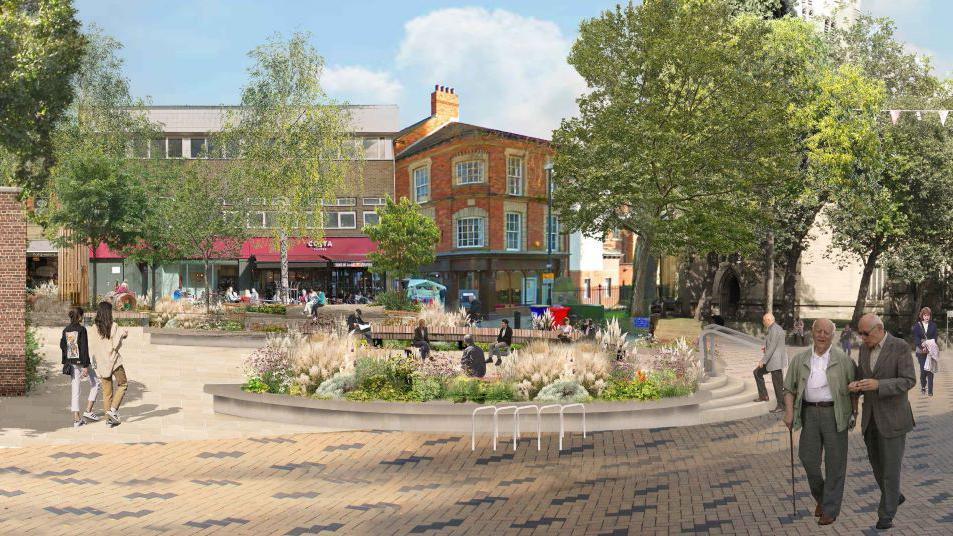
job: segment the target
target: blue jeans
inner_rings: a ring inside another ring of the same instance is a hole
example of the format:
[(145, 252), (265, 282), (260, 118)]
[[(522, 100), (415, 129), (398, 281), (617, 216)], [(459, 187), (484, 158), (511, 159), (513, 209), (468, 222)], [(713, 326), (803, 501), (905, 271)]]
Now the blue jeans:
[(924, 370), (927, 358), (927, 354), (916, 354), (920, 369), (920, 381), (921, 391), (926, 390), (931, 395), (933, 394), (934, 374), (933, 372)]

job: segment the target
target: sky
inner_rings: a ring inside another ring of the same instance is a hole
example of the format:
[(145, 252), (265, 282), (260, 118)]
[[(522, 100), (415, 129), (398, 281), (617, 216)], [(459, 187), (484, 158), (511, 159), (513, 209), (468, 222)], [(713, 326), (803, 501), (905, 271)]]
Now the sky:
[[(401, 127), (429, 115), (429, 96), (435, 84), (453, 87), (460, 98), (460, 121), (547, 138), (562, 118), (576, 113), (575, 99), (586, 86), (565, 59), (577, 34), (579, 22), (615, 5), (616, 0), (524, 0), (512, 1), (364, 0), (356, 2), (337, 0), (205, 0), (201, 2), (174, 0), (75, 0), (81, 22), (87, 27), (94, 24), (125, 45), (121, 53), (134, 96), (147, 98), (155, 105), (210, 105), (238, 103), (249, 62), (246, 53), (276, 33), (311, 32), (313, 45), (327, 62), (322, 84), (333, 98), (355, 104), (398, 104)], [(896, 19), (899, 37), (915, 52), (931, 55), (939, 73), (953, 72), (953, 34), (948, 27), (953, 18), (953, 0), (862, 0), (863, 11)]]

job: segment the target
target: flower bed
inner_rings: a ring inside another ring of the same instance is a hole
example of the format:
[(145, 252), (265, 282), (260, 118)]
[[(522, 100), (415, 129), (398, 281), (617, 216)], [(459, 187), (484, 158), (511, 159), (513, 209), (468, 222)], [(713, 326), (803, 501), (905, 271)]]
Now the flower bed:
[(340, 331), (307, 337), (294, 332), (269, 338), (266, 346), (253, 352), (246, 360), (247, 391), (285, 394), (322, 399), (343, 399), (357, 401), (409, 401), (424, 402), (434, 400), (487, 403), (517, 401), (571, 402), (597, 400), (652, 400), (693, 394), (697, 390), (698, 364), (694, 350), (683, 340), (661, 345), (636, 347), (626, 340), (617, 325), (611, 325), (594, 340), (568, 344), (533, 342), (505, 357), (500, 367), (491, 367), (486, 379), (470, 378), (462, 374), (459, 352), (433, 351), (433, 361), (422, 362), (414, 357), (406, 357), (402, 350), (372, 348)]

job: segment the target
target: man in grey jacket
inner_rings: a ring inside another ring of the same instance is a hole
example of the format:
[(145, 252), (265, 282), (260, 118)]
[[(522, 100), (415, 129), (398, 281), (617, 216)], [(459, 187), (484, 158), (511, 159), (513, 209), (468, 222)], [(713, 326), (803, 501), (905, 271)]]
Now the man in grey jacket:
[(859, 320), (857, 332), (863, 343), (860, 348), (858, 374), (858, 380), (849, 384), (850, 391), (863, 394), (862, 431), (873, 473), (881, 492), (876, 528), (883, 530), (891, 528), (897, 507), (906, 500), (900, 490), (900, 473), (905, 445), (905, 436), (915, 425), (911, 407), (908, 398), (908, 391), (916, 385), (916, 373), (909, 347), (906, 342), (891, 335), (885, 331), (882, 320), (874, 314), (866, 314)]
[(786, 361), (785, 332), (775, 321), (773, 314), (768, 313), (763, 316), (763, 323), (767, 331), (765, 338), (765, 344), (763, 348), (763, 355), (753, 372), (759, 395), (755, 402), (768, 401), (769, 399), (763, 376), (770, 372), (776, 399), (777, 407), (770, 412), (775, 413), (784, 412), (783, 380), (782, 371)]

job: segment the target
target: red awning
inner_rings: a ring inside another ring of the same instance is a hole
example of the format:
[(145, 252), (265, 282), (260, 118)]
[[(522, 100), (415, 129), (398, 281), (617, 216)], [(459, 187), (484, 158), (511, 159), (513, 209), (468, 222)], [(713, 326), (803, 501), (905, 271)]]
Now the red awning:
[[(369, 253), (376, 251), (376, 245), (369, 237), (328, 237), (319, 241), (300, 238), (292, 239), (288, 257), (289, 262), (327, 262), (346, 263), (367, 262)], [(254, 237), (245, 241), (237, 257), (229, 256), (224, 258), (234, 258), (247, 259), (253, 255), (256, 257), (257, 262), (280, 262), (280, 256), (273, 237)], [(95, 259), (121, 259), (125, 256), (115, 252), (103, 243), (95, 251)], [(92, 249), (89, 257), (94, 259)]]

